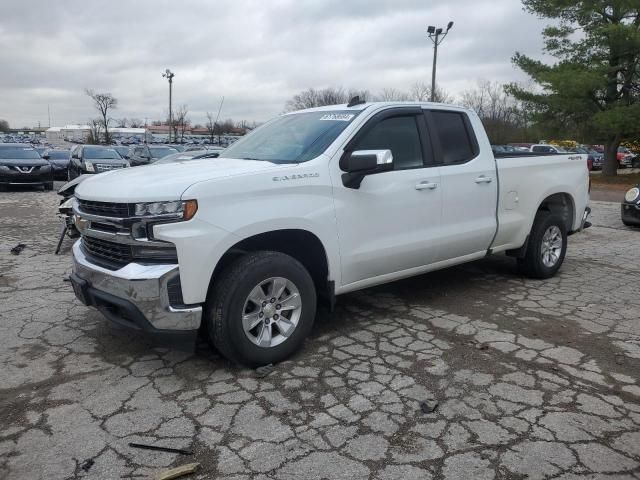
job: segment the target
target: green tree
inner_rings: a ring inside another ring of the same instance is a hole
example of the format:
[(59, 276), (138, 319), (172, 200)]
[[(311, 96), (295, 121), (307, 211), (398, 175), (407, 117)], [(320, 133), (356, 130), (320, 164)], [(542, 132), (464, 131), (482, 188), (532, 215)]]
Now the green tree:
[(509, 93), (525, 103), (539, 121), (566, 127), (605, 145), (604, 175), (617, 175), (616, 153), (621, 141), (640, 133), (640, 0), (523, 0), (524, 9), (540, 17), (557, 20), (555, 25), (546, 27), (543, 32), (545, 51), (559, 60), (556, 64), (549, 65), (517, 52), (512, 61), (535, 81), (539, 88), (531, 91), (512, 83), (508, 88)]

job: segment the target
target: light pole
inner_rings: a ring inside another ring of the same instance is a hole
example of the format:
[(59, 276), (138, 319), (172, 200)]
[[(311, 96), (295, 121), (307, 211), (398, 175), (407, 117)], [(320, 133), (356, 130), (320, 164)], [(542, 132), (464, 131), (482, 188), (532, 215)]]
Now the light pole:
[(434, 26), (428, 26), (427, 33), (428, 33), (428, 37), (434, 44), (434, 49), (433, 62), (432, 73), (431, 96), (430, 101), (435, 102), (436, 74), (437, 52), (439, 46), (442, 42), (446, 36), (453, 25), (453, 21), (450, 21), (447, 26), (446, 30), (443, 34), (443, 28), (437, 28)]
[(173, 123), (172, 120), (172, 85), (173, 77), (176, 75), (168, 69), (166, 69), (165, 73), (162, 74), (162, 76), (167, 78), (169, 83), (169, 143), (171, 143), (171, 132)]

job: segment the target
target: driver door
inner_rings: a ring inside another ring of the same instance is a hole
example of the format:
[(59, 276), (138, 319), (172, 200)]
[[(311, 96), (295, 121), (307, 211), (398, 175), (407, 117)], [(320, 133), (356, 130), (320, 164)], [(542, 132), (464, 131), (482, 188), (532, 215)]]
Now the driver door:
[(409, 275), (409, 271), (432, 263), (437, 256), (439, 228), (441, 220), (441, 195), (439, 167), (433, 165), (433, 155), (422, 110), (414, 107), (403, 107), (386, 110), (375, 115), (364, 125), (347, 145), (344, 155), (361, 150), (391, 150), (393, 157), (393, 170), (371, 174), (365, 177), (358, 188), (348, 188), (343, 184), (341, 172), (337, 166), (341, 152), (333, 160), (336, 170), (332, 170), (332, 177), (342, 269), (342, 287), (356, 283), (361, 286), (380, 282)]

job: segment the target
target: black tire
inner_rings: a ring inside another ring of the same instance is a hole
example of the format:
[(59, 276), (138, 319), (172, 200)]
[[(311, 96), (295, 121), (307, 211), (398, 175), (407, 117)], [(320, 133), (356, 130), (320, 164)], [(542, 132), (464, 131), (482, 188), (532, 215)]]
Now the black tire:
[[(286, 359), (301, 347), (311, 330), (316, 313), (316, 292), (313, 280), (303, 265), (291, 256), (279, 252), (267, 251), (259, 251), (244, 255), (228, 266), (214, 282), (205, 307), (204, 320), (210, 341), (221, 354), (231, 361), (253, 367), (277, 363)], [(283, 277), (293, 282), (299, 291), (301, 302), (301, 313), (297, 325), (289, 337), (278, 345), (266, 348), (254, 344), (245, 333), (242, 323), (242, 318), (248, 295), (255, 286), (272, 277)]]
[(632, 161), (632, 168), (640, 168), (640, 158), (634, 158)]
[(48, 182), (44, 184), (44, 189), (45, 191), (49, 191), (53, 190), (54, 183), (52, 182)]
[[(567, 233), (565, 223), (561, 217), (545, 211), (540, 211), (536, 215), (528, 240), (526, 252), (524, 258), (518, 260), (520, 271), (528, 277), (538, 279), (546, 279), (554, 276), (562, 265), (566, 253), (567, 245)], [(543, 259), (543, 238), (546, 232), (554, 226), (558, 228), (561, 234), (562, 244), (560, 249), (558, 258), (552, 266), (546, 265)]]

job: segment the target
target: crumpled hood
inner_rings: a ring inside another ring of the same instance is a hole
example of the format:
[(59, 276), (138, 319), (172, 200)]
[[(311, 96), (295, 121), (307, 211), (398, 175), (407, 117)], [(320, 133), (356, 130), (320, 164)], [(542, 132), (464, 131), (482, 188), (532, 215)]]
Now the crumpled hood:
[(259, 161), (225, 158), (216, 158), (136, 167), (128, 168), (94, 175), (77, 186), (75, 194), (78, 198), (97, 201), (126, 203), (169, 200), (179, 199), (184, 191), (193, 184), (203, 181), (285, 168), (292, 165), (279, 165), (264, 161)]

